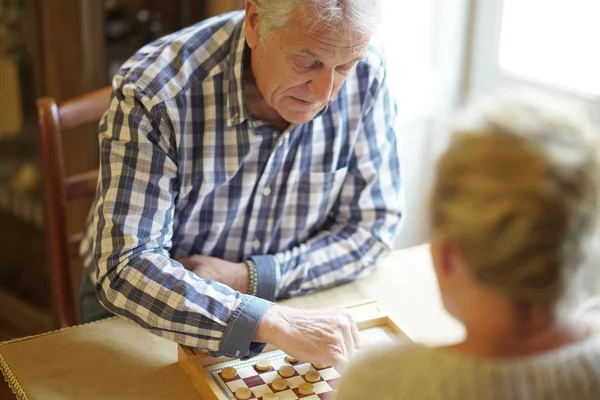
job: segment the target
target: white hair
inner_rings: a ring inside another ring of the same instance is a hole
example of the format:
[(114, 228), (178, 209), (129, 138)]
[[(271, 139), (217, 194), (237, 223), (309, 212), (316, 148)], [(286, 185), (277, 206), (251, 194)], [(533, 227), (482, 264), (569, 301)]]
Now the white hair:
[(381, 11), (381, 0), (258, 0), (257, 9), (261, 19), (260, 36), (265, 39), (269, 38), (273, 32), (282, 29), (289, 24), (294, 15), (300, 7), (305, 6), (310, 8), (315, 18), (312, 25), (309, 29), (316, 27), (331, 26), (367, 36), (373, 35), (379, 22)]

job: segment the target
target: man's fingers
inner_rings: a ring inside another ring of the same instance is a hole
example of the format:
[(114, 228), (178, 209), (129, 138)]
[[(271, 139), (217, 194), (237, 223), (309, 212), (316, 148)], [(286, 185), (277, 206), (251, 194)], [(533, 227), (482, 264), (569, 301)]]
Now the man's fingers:
[(344, 339), (345, 350), (344, 354), (346, 357), (350, 357), (353, 355), (355, 346), (354, 339), (352, 332), (352, 326), (353, 323), (344, 327), (344, 333), (343, 331)]
[(359, 346), (360, 338), (357, 326), (352, 317), (349, 313), (346, 313), (347, 323), (344, 330), (345, 337), (348, 353), (346, 354), (350, 357), (353, 355), (355, 348)]
[(351, 326), (351, 331), (354, 342), (354, 346), (356, 349), (359, 345), (360, 347), (360, 336), (357, 325), (356, 324), (354, 321), (352, 321)]

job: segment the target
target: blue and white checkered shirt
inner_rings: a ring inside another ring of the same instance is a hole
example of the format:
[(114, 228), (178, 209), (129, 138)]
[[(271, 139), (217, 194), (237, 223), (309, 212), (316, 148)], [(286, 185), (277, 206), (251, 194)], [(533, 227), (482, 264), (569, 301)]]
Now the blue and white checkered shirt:
[[(265, 346), (251, 341), (260, 320), (273, 301), (353, 280), (374, 266), (391, 245), (401, 217), (400, 175), (394, 127), (395, 106), (386, 86), (382, 56), (372, 48), (349, 76), (337, 95), (321, 113), (307, 124), (291, 125), (282, 131), (249, 115), (243, 96), (244, 13), (236, 12), (213, 18), (147, 45), (125, 63), (114, 80), (111, 104), (100, 125), (100, 176), (96, 200), (82, 245), (85, 266), (95, 270), (98, 298), (109, 311), (129, 319), (156, 334), (185, 345), (204, 348), (219, 356), (250, 357)], [(218, 282), (202, 280), (173, 259), (199, 253), (238, 263), (251, 257), (258, 268), (258, 296), (243, 295)]]

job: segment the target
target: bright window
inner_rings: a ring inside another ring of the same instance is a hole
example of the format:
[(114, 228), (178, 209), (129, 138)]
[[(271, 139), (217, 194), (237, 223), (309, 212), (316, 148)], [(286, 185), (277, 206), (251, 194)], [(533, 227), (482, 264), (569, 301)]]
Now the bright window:
[(377, 35), (377, 41), (383, 45), (385, 52), (389, 83), (401, 111), (401, 119), (412, 120), (417, 119), (433, 111), (431, 98), (436, 84), (436, 74), (433, 67), (434, 23), (436, 0), (384, 0), (383, 16)]
[(600, 0), (504, 0), (501, 27), (499, 54), (499, 65), (506, 72), (528, 80), (536, 81), (587, 94), (600, 95), (600, 54), (598, 41), (600, 37)]

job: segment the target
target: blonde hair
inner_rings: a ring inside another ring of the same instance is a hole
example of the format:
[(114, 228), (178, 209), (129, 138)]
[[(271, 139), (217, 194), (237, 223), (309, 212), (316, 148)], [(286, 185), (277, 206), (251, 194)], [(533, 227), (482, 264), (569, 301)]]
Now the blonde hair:
[(585, 115), (568, 104), (539, 95), (523, 94), (488, 102), (471, 112), (462, 127), (455, 129), (452, 142), (439, 161), (430, 206), (432, 231), (457, 245), (475, 278), (485, 285), (500, 290), (514, 300), (526, 302), (553, 302), (559, 299), (571, 282), (571, 278), (585, 258), (587, 245), (595, 230), (598, 208), (599, 170), (596, 146), (589, 140), (597, 135)]

